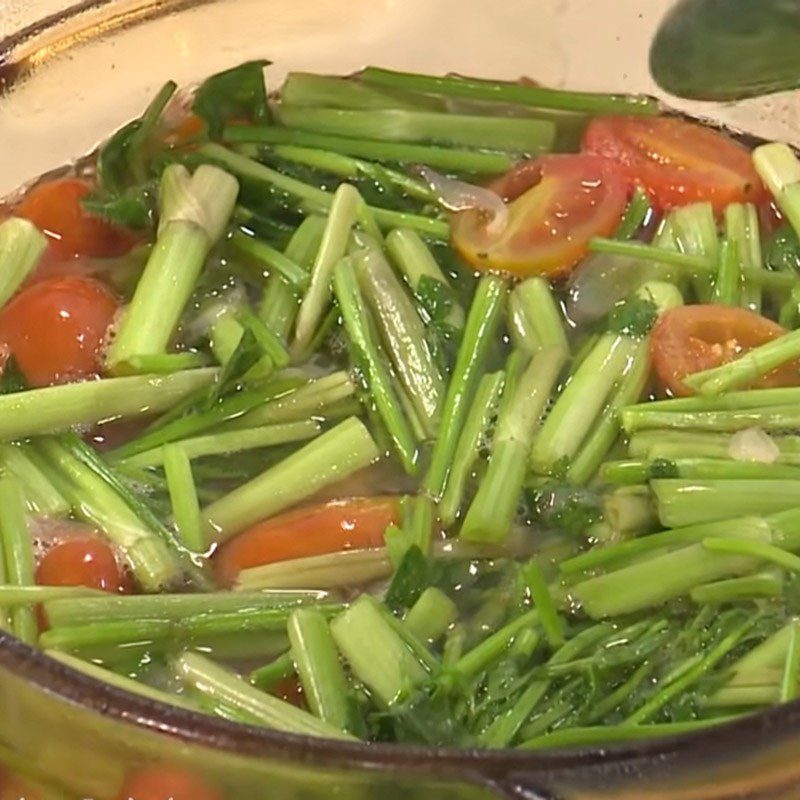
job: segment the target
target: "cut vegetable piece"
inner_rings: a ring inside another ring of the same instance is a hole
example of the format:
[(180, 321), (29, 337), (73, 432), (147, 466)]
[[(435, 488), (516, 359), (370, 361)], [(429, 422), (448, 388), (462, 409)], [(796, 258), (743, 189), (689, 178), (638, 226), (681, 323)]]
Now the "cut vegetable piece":
[(47, 238), (28, 220), (16, 217), (11, 217), (0, 224), (0, 307), (4, 306), (37, 265), (48, 244)]

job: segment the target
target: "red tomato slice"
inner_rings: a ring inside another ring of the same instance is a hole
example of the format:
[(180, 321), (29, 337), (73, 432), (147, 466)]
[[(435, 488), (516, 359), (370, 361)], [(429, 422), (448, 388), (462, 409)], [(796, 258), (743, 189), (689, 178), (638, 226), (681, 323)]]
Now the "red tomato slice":
[(585, 151), (614, 159), (631, 180), (641, 184), (649, 193), (655, 205), (665, 210), (700, 201), (710, 201), (719, 214), (731, 202), (760, 202), (766, 198), (766, 191), (753, 166), (750, 152), (725, 134), (701, 125), (672, 117), (647, 117), (609, 116), (592, 119), (585, 132), (582, 146)]
[(383, 534), (387, 526), (398, 523), (398, 498), (392, 495), (372, 498), (352, 498), (294, 510), (267, 520), (243, 532), (222, 547), (214, 557), (215, 572), (223, 585), (232, 585), (241, 570), (266, 564), (352, 549), (364, 549), (384, 546)]
[[(682, 382), (685, 377), (696, 372), (713, 368), (737, 359), (750, 350), (786, 334), (788, 331), (776, 323), (750, 310), (718, 305), (693, 305), (674, 308), (661, 315), (653, 328), (650, 345), (653, 364), (660, 382), (670, 394), (684, 396), (694, 393)], [(752, 384), (750, 388), (763, 388), (800, 385), (800, 362), (792, 362), (783, 365)]]
[(477, 269), (509, 272), (519, 276), (542, 275), (557, 276), (567, 274), (587, 253), (591, 237), (611, 235), (620, 221), (626, 206), (629, 185), (612, 161), (592, 155), (552, 155), (521, 163), (490, 186), (508, 203), (509, 217), (507, 227), (500, 233), (495, 231), (485, 213), (475, 210), (460, 212), (452, 218), (452, 239), (454, 247), (467, 262)]
[(38, 565), (36, 573), (36, 584), (47, 586), (80, 586), (97, 589), (113, 593), (123, 593), (129, 590), (129, 583), (120, 568), (113, 549), (97, 536), (71, 539), (66, 540), (49, 549)]
[(89, 378), (101, 372), (101, 350), (104, 339), (119, 307), (118, 301), (104, 285), (94, 280), (75, 276), (52, 278), (33, 284), (16, 295), (0, 313), (0, 341), (7, 345), (29, 384), (33, 386), (43, 386)]
[(45, 182), (36, 186), (25, 195), (16, 208), (14, 213), (31, 221), (50, 238), (50, 252), (56, 260), (70, 259), (76, 256), (105, 257), (115, 257), (125, 254), (139, 239), (134, 233), (85, 212), (80, 202), (93, 188), (88, 181), (72, 178), (64, 178)]
[(128, 778), (117, 796), (117, 800), (222, 800), (222, 794), (207, 784), (205, 780), (186, 770), (168, 766), (152, 766), (140, 770)]

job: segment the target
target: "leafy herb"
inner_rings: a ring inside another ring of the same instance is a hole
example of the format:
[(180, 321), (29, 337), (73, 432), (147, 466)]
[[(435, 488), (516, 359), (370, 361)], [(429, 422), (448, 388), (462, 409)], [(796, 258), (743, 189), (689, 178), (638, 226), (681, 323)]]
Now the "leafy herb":
[(407, 550), (394, 575), (385, 597), (385, 602), (388, 607), (394, 610), (410, 608), (426, 588), (435, 582), (437, 570), (436, 565), (427, 558), (418, 546), (414, 545)]
[(602, 519), (601, 500), (597, 493), (586, 489), (553, 482), (527, 491), (527, 510), (532, 522), (537, 522), (547, 528), (563, 531), (571, 536), (583, 536), (591, 526)]
[(769, 269), (778, 271), (800, 273), (800, 240), (791, 225), (784, 224), (777, 229), (768, 242), (766, 248), (766, 264)]
[(9, 394), (19, 392), (28, 388), (24, 377), (14, 357), (10, 356), (0, 376), (0, 394)]
[(632, 297), (619, 304), (610, 315), (608, 329), (614, 332), (623, 333), (635, 336), (642, 336), (648, 333), (657, 319), (658, 313), (658, 308), (651, 300), (637, 297)]
[(271, 119), (264, 80), (263, 69), (271, 63), (263, 59), (244, 63), (238, 66), (213, 75), (206, 79), (197, 90), (191, 110), (208, 124), (209, 134), (212, 138), (218, 137), (228, 122), (244, 120), (255, 123), (268, 123)]

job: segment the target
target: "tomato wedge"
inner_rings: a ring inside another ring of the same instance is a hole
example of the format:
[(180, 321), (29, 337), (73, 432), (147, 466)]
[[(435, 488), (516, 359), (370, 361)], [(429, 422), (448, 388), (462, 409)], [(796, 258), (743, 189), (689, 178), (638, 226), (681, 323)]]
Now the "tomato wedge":
[[(650, 347), (653, 364), (662, 387), (671, 395), (686, 396), (694, 393), (683, 383), (684, 378), (692, 373), (716, 367), (735, 360), (748, 351), (789, 332), (773, 321), (747, 309), (716, 305), (695, 305), (674, 308), (661, 315), (651, 333)], [(753, 383), (750, 388), (763, 388), (800, 385), (800, 362), (792, 362), (783, 365)]]
[(710, 201), (717, 213), (721, 213), (725, 206), (733, 202), (760, 202), (766, 198), (766, 191), (755, 170), (748, 150), (723, 133), (698, 124), (672, 117), (607, 116), (593, 119), (585, 131), (583, 145), (584, 151), (613, 159), (631, 180), (639, 183), (648, 191), (656, 207), (667, 209), (700, 201)]
[(153, 766), (143, 768), (129, 777), (117, 796), (117, 800), (222, 800), (222, 794), (210, 786), (201, 778), (186, 770), (169, 766)]
[(38, 184), (24, 196), (14, 211), (16, 215), (29, 219), (50, 238), (50, 254), (56, 260), (67, 260), (76, 256), (103, 257), (115, 257), (127, 253), (138, 240), (137, 234), (112, 224), (101, 218), (89, 214), (82, 209), (81, 201), (93, 188), (88, 181), (75, 178), (62, 178)]
[(36, 573), (36, 584), (48, 586), (80, 586), (97, 589), (113, 593), (123, 593), (128, 591), (129, 584), (120, 568), (113, 549), (98, 536), (68, 539), (50, 548), (39, 563)]
[(91, 279), (75, 276), (50, 278), (31, 285), (16, 295), (0, 313), (0, 341), (8, 347), (29, 384), (33, 386), (43, 386), (88, 378), (99, 374), (101, 367), (101, 351), (104, 339), (119, 307), (117, 299), (102, 283)]
[(222, 547), (214, 558), (215, 571), (222, 585), (231, 585), (242, 569), (271, 563), (352, 549), (363, 549), (383, 546), (383, 535), (387, 526), (399, 522), (398, 498), (394, 496), (381, 496), (372, 498), (350, 498), (294, 510), (267, 520), (243, 532)]
[(452, 220), (452, 245), (468, 263), (479, 270), (495, 270), (520, 276), (543, 275), (558, 277), (567, 273), (587, 254), (589, 241), (593, 236), (610, 236), (620, 221), (626, 206), (629, 184), (611, 161), (598, 156), (581, 154), (546, 156), (521, 163), (489, 187), (508, 203), (508, 223), (502, 231), (497, 231), (485, 213), (475, 209), (457, 213)]

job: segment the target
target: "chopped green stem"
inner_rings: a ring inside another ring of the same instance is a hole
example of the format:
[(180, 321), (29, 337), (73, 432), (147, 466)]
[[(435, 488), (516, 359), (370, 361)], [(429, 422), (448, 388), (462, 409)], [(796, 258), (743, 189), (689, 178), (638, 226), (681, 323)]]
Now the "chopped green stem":
[(564, 644), (564, 627), (556, 608), (540, 566), (535, 560), (531, 560), (524, 568), (525, 580), (534, 605), (539, 611), (541, 624), (552, 650), (556, 650)]
[(446, 633), (451, 627), (457, 618), (458, 612), (457, 606), (446, 594), (436, 587), (428, 587), (421, 595), (405, 616), (403, 623), (417, 639), (423, 642), (434, 642)]
[(135, 375), (166, 375), (181, 371), (200, 368), (208, 365), (208, 360), (202, 354), (195, 352), (181, 352), (177, 353), (152, 354), (131, 356), (126, 362), (126, 372)]
[(376, 161), (391, 161), (415, 164), (422, 164), (452, 172), (474, 174), (499, 174), (505, 172), (513, 166), (513, 158), (503, 153), (475, 151), (471, 150), (336, 136), (322, 133), (270, 126), (237, 126), (226, 128), (225, 137), (229, 142), (256, 143), (272, 145), (287, 145), (318, 149)]
[(395, 388), (392, 375), (387, 364), (387, 360), (376, 338), (374, 327), (366, 309), (352, 262), (344, 258), (336, 268), (334, 276), (334, 289), (346, 332), (355, 353), (366, 384), (380, 416), (391, 438), (394, 448), (407, 472), (412, 475), (417, 469), (417, 450), (415, 438)]
[(175, 443), (143, 452), (118, 462), (123, 467), (157, 467), (165, 463), (165, 452), (167, 447), (179, 448), (190, 460), (207, 456), (241, 452), (247, 450), (274, 446), (313, 438), (321, 432), (320, 424), (313, 420), (300, 422), (291, 422), (217, 433), (180, 440)]
[(651, 487), (657, 501), (659, 518), (665, 527), (679, 527), (749, 515), (769, 514), (797, 507), (800, 488), (800, 480), (708, 480), (702, 481), (673, 479), (652, 480)]
[(393, 142), (433, 143), (524, 154), (534, 156), (552, 149), (555, 138), (555, 126), (551, 121), (528, 118), (477, 116), (436, 112), (395, 109), (359, 110), (348, 110), (319, 107), (299, 107), (281, 106), (276, 110), (281, 123), (286, 127), (330, 135)]
[(345, 732), (352, 730), (350, 700), (345, 676), (328, 623), (324, 616), (315, 609), (307, 608), (294, 611), (289, 619), (288, 630), (292, 654), (305, 696), (312, 712), (331, 726)]
[(108, 367), (118, 374), (128, 369), (127, 362), (131, 357), (163, 353), (175, 331), (181, 315), (191, 295), (209, 252), (221, 236), (233, 211), (239, 188), (237, 180), (217, 167), (202, 164), (192, 177), (182, 165), (174, 164), (167, 167), (162, 176), (159, 201), (160, 219), (157, 240), (108, 353)]
[(0, 607), (48, 602), (52, 600), (84, 598), (104, 596), (104, 593), (99, 590), (76, 586), (53, 586), (37, 585), (13, 586), (2, 584), (0, 588)]
[(740, 305), (741, 295), (741, 280), (743, 267), (741, 260), (738, 243), (726, 238), (720, 249), (718, 270), (713, 289), (712, 302), (723, 305), (736, 306)]
[(584, 721), (588, 723), (598, 722), (621, 706), (641, 685), (654, 671), (655, 665), (650, 662), (645, 662), (635, 669), (632, 675), (628, 678), (618, 687), (594, 705)]
[(354, 738), (307, 712), (255, 688), (230, 671), (198, 653), (185, 652), (172, 662), (173, 671), (189, 687), (215, 701), (219, 701), (247, 715), (267, 727), (290, 733), (340, 739)]
[(10, 217), (0, 224), (0, 307), (4, 306), (35, 268), (48, 245), (47, 237), (29, 220), (15, 217)]
[(473, 401), (459, 436), (452, 463), (445, 493), (439, 505), (439, 515), (445, 529), (453, 524), (458, 516), (463, 502), (467, 481), (480, 456), (480, 450), (485, 440), (496, 408), (505, 374), (502, 371), (484, 375), (479, 384)]
[(32, 513), (44, 516), (64, 516), (70, 511), (70, 505), (41, 469), (37, 465), (29, 443), (2, 443), (0, 447), (0, 475), (7, 475), (16, 478), (23, 490), (28, 510)]
[[(286, 343), (292, 331), (299, 306), (299, 290), (279, 272), (273, 271), (267, 279), (259, 306), (258, 313), (264, 324)], [(288, 260), (302, 269), (306, 277), (306, 284), (322, 239), (326, 225), (325, 219), (317, 214), (306, 217), (294, 233), (287, 246), (284, 254)]]
[(566, 360), (566, 352), (559, 346), (552, 346), (538, 352), (530, 361), (516, 350), (508, 360), (503, 398), (499, 413), (488, 467), (464, 520), (460, 535), (464, 540), (478, 542), (498, 542), (507, 537), (518, 508), (523, 486), (531, 444)]
[[(98, 622), (149, 619), (180, 623), (184, 619), (208, 613), (225, 614), (245, 613), (252, 611), (284, 610), (286, 617), (295, 608), (303, 605), (326, 601), (330, 598), (326, 592), (317, 590), (309, 591), (254, 591), (142, 595), (113, 595), (94, 593), (90, 596), (69, 596), (62, 599), (43, 597), (48, 618), (53, 627), (81, 626)], [(70, 586), (74, 592), (84, 593), (89, 591)]]
[(249, 676), (249, 680), (250, 684), (265, 691), (269, 691), (280, 681), (296, 674), (296, 669), (291, 650), (279, 656), (269, 663), (252, 671)]
[(717, 581), (699, 586), (690, 591), (690, 598), (699, 605), (714, 604), (720, 604), (758, 598), (776, 598), (782, 596), (784, 585), (780, 572), (765, 572), (754, 575)]
[(190, 552), (202, 553), (206, 550), (200, 514), (200, 507), (189, 458), (185, 450), (178, 445), (168, 444), (163, 447), (163, 462), (173, 516), (179, 539)]
[(290, 284), (300, 290), (305, 289), (309, 282), (309, 276), (307, 270), (293, 261), (287, 256), (266, 243), (259, 240), (242, 232), (235, 232), (231, 238), (231, 242), (236, 249), (250, 256), (270, 269), (270, 274), (277, 273), (287, 280)]
[(509, 296), (508, 315), (508, 324), (515, 346), (533, 355), (540, 350), (550, 347), (558, 347), (566, 354), (570, 353), (564, 325), (563, 316), (551, 291), (549, 282), (539, 277), (532, 277), (518, 284)]
[(383, 706), (390, 707), (424, 681), (427, 675), (426, 669), (388, 621), (375, 600), (367, 595), (362, 595), (342, 614), (331, 622), (331, 632), (338, 648), (359, 680), (368, 686)]
[(675, 458), (669, 461), (662, 459), (614, 461), (604, 463), (599, 473), (602, 480), (617, 484), (636, 484), (666, 475), (677, 478), (700, 480), (729, 479), (759, 479), (764, 480), (787, 479), (800, 479), (800, 466), (729, 460), (722, 458), (691, 458)]
[(493, 276), (483, 276), (480, 281), (473, 300), (443, 405), (439, 436), (434, 447), (429, 470), (424, 481), (424, 488), (436, 499), (441, 498), (445, 489), (459, 437), (470, 408), (501, 318), (506, 292), (506, 284), (503, 279)]
[(375, 461), (380, 454), (368, 431), (360, 421), (351, 417), (323, 434), (263, 473), (203, 509), (206, 543), (220, 543), (250, 525), (296, 503), (329, 484), (342, 479)]
[(637, 186), (627, 208), (624, 216), (615, 233), (614, 238), (622, 241), (626, 241), (632, 239), (642, 226), (652, 211), (650, 200), (646, 192), (641, 186)]
[(766, 431), (785, 431), (800, 427), (800, 414), (796, 405), (773, 405), (760, 408), (749, 408), (713, 411), (674, 411), (653, 410), (646, 413), (640, 411), (632, 412), (628, 409), (623, 410), (622, 416), (623, 427), (628, 434), (654, 428), (664, 429), (720, 432), (733, 432), (753, 427), (759, 427)]
[[(739, 260), (739, 272), (763, 271), (763, 261), (760, 237), (760, 229), (757, 208), (751, 203), (745, 204), (733, 203), (726, 206), (724, 219), (726, 238), (737, 245)], [(751, 281), (744, 281), (740, 290), (740, 304), (744, 307), (757, 312), (761, 312), (762, 298), (761, 287)]]
[(567, 479), (570, 483), (583, 485), (592, 479), (620, 433), (620, 413), (622, 409), (639, 399), (644, 391), (650, 376), (649, 341), (643, 340), (633, 354), (630, 367), (620, 380), (600, 414), (594, 427), (590, 432), (569, 464), (567, 471)]
[(753, 348), (737, 359), (722, 366), (695, 373), (684, 379), (689, 387), (697, 390), (703, 395), (717, 395), (731, 389), (741, 388), (785, 363), (800, 358), (800, 331), (793, 331), (760, 346)]
[[(15, 478), (1, 478), (0, 483), (0, 535), (4, 557), (6, 577), (9, 583), (14, 586), (30, 586), (35, 584), (33, 545), (26, 518), (25, 502), (21, 488)], [(38, 638), (38, 626), (33, 605), (16, 605), (11, 612), (11, 623), (13, 632), (19, 639), (27, 644), (35, 645)]]
[(775, 142), (757, 147), (752, 154), (753, 165), (765, 184), (772, 194), (779, 208), (796, 233), (800, 236), (800, 162), (788, 144)]
[(503, 82), (451, 75), (437, 76), (395, 71), (369, 66), (360, 73), (360, 79), (368, 85), (402, 90), (524, 105), (535, 107), (600, 114), (605, 113), (640, 114), (653, 115), (659, 112), (658, 101), (648, 96), (566, 91), (513, 82)]
[(351, 232), (356, 220), (359, 209), (363, 201), (357, 190), (351, 184), (343, 184), (336, 190), (320, 245), (313, 265), (308, 289), (301, 302), (298, 314), (293, 349), (296, 354), (305, 352), (313, 338), (329, 304), (331, 295), (331, 285), (334, 269), (346, 252)]
[(408, 394), (427, 436), (433, 439), (438, 428), (441, 403), (444, 392), (444, 381), (435, 363), (425, 339), (425, 327), (412, 302), (386, 260), (379, 251), (371, 249), (361, 251), (353, 256), (356, 271), (363, 295), (375, 315), (384, 345), (389, 352), (395, 371)]
[(217, 374), (217, 369), (210, 368), (176, 373), (164, 376), (137, 376), (71, 383), (0, 395), (0, 440), (21, 439), (43, 433), (61, 430), (78, 425), (89, 426), (105, 420), (151, 414), (166, 410), (194, 391), (211, 383)]
[(780, 691), (780, 702), (789, 702), (795, 699), (798, 694), (798, 669), (800, 669), (800, 632), (798, 629), (798, 624), (796, 622), (791, 625), (791, 631), (786, 656)]
[(534, 443), (531, 452), (531, 463), (538, 474), (548, 474), (559, 461), (573, 458), (593, 427), (617, 381), (629, 372), (640, 342), (628, 335), (608, 333), (602, 336), (591, 352), (579, 366), (556, 401)]
[(717, 553), (751, 556), (756, 559), (762, 559), (792, 572), (800, 572), (800, 557), (773, 545), (762, 542), (741, 540), (718, 537), (713, 537), (703, 540), (702, 545), (708, 550)]
[(766, 389), (753, 389), (729, 392), (713, 397), (694, 396), (652, 401), (631, 406), (624, 410), (626, 417), (630, 418), (651, 412), (672, 411), (677, 412), (739, 410), (758, 409), (800, 403), (800, 387), (779, 387)]
[(603, 499), (603, 518), (610, 526), (614, 534), (619, 537), (629, 537), (649, 532), (659, 527), (658, 515), (651, 495), (647, 486), (632, 485), (621, 487), (607, 494)]

